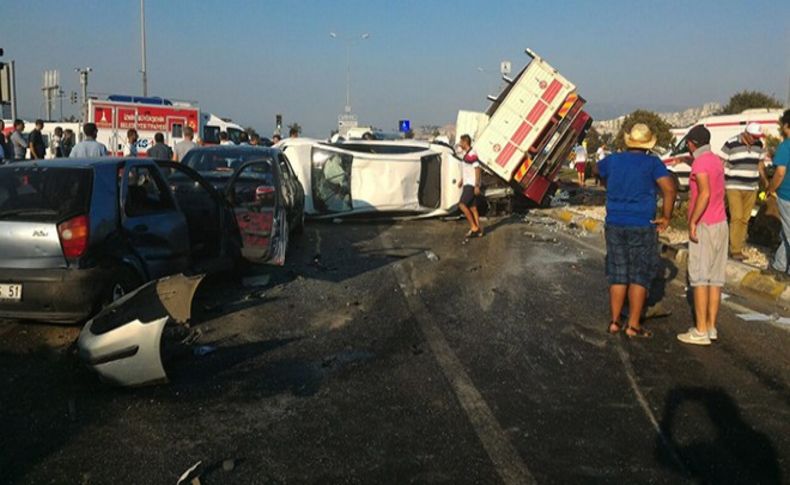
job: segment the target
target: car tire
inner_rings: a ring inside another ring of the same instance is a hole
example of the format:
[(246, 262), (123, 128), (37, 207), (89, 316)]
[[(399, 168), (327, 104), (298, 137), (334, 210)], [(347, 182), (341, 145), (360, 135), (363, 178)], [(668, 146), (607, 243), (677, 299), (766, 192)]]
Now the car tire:
[(121, 298), (143, 284), (142, 280), (134, 270), (126, 266), (120, 266), (115, 269), (108, 283), (105, 295), (103, 299), (103, 304), (108, 305)]
[(304, 233), (305, 225), (305, 216), (304, 211), (302, 211), (299, 217), (299, 221), (295, 226), (292, 232), (296, 235), (301, 235)]

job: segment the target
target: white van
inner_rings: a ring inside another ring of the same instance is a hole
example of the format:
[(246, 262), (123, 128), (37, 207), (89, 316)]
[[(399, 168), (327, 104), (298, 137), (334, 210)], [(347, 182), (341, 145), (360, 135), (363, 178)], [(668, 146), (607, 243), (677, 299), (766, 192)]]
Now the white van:
[[(780, 136), (778, 121), (784, 111), (780, 109), (750, 109), (734, 115), (720, 115), (703, 118), (693, 125), (702, 124), (711, 132), (711, 150), (723, 159), (724, 155), (721, 150), (726, 141), (744, 131), (747, 124), (753, 122), (760, 124), (765, 135)], [(677, 131), (676, 135), (679, 140), (671, 150), (666, 154), (662, 158), (670, 172), (674, 174), (679, 190), (684, 191), (688, 190), (691, 167), (691, 156), (686, 146), (685, 135), (691, 127), (687, 127), (682, 133)]]

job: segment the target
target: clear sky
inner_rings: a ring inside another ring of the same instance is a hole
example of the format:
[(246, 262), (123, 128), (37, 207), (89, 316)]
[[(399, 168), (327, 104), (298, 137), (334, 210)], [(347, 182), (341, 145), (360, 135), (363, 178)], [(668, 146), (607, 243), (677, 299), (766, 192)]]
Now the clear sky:
[[(594, 118), (609, 118), (639, 107), (670, 111), (713, 101), (723, 102), (737, 90), (757, 89), (787, 100), (790, 77), (790, 2), (778, 0), (528, 1), (339, 0), (267, 1), (147, 0), (149, 94), (198, 101), (202, 109), (224, 116), (266, 134), (272, 131), (275, 113), (282, 112), (286, 123), (298, 121), (308, 135), (327, 136), (345, 103), (345, 43), (329, 38), (330, 30), (350, 36), (370, 32), (370, 38), (352, 45), (352, 104), (362, 123), (395, 130), (398, 119), (411, 118), (413, 126), (453, 123), (458, 109), (485, 109), (485, 96), (500, 85), (496, 72), (502, 59), (512, 60), (515, 70), (528, 61), (522, 48), (531, 47), (577, 85)], [(91, 66), (90, 92), (140, 94), (139, 0), (0, 0), (0, 46), (6, 50), (5, 60), (16, 59), (20, 115), (31, 119), (42, 114), (41, 76), (44, 69), (59, 69), (65, 92), (79, 89), (75, 66)], [(65, 113), (76, 113), (66, 100)]]

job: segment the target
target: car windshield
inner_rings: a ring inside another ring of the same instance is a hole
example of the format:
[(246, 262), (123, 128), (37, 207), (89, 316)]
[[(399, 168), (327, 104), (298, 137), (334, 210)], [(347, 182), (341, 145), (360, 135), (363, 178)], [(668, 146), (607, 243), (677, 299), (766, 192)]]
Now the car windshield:
[(15, 167), (9, 166), (0, 168), (0, 220), (29, 220), (49, 222), (59, 222), (75, 215), (87, 213), (89, 206), (92, 183), (92, 173), (91, 169), (71, 168)]
[(225, 150), (212, 149), (208, 150), (192, 150), (187, 153), (182, 162), (194, 170), (202, 173), (211, 172), (233, 172), (241, 166), (244, 162), (259, 160), (263, 160), (271, 162), (271, 157), (267, 154), (258, 150), (236, 149), (230, 148)]

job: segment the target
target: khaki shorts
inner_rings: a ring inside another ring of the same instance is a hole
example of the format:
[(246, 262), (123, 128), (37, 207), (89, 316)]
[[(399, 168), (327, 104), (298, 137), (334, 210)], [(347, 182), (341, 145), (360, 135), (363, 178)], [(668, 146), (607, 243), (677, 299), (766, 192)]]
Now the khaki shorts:
[(727, 222), (725, 221), (713, 225), (699, 224), (697, 228), (698, 243), (689, 242), (688, 274), (690, 286), (694, 287), (701, 286), (724, 286), (726, 278), (726, 266), (728, 258), (729, 230)]

